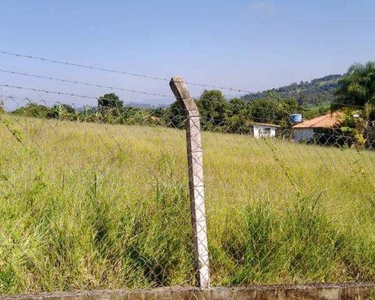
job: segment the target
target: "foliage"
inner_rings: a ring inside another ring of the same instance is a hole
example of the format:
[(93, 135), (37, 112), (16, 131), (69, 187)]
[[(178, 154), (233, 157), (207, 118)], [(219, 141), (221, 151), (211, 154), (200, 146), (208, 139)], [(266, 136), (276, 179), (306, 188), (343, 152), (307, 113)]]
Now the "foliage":
[(214, 91), (204, 91), (202, 95), (197, 101), (201, 117), (202, 128), (205, 130), (219, 130), (232, 133), (248, 133), (252, 123), (264, 123), (279, 124), (285, 127), (290, 126), (289, 120), (290, 114), (298, 112), (301, 109), (298, 104), (294, 99), (284, 99), (280, 97), (275, 93), (270, 93), (266, 94), (265, 98), (247, 102), (239, 98), (235, 98), (227, 101), (220, 91), (212, 90)]
[(114, 93), (108, 93), (110, 94), (106, 94), (98, 98), (98, 107), (102, 109), (113, 108), (119, 108), (123, 107), (123, 101), (120, 100), (119, 96)]
[(266, 91), (250, 94), (244, 95), (242, 99), (250, 101), (265, 98), (268, 93), (272, 92), (277, 94), (282, 98), (290, 98), (295, 100), (302, 106), (314, 105), (312, 106), (322, 105), (326, 103), (330, 103), (334, 98), (334, 94), (338, 87), (338, 82), (342, 77), (342, 75), (329, 75), (322, 78), (314, 79), (309, 82), (292, 83), (290, 85)]
[(317, 106), (307, 107), (302, 107), (301, 111), (303, 115), (304, 119), (308, 120), (311, 119), (321, 116), (330, 112), (330, 105), (328, 104), (326, 105)]
[(21, 107), (19, 108), (12, 112), (14, 113), (12, 114), (19, 115), (30, 117), (43, 118), (47, 118), (47, 117), (49, 113), (49, 108), (44, 105), (42, 105), (34, 103), (30, 103), (23, 107)]
[(5, 113), (4, 104), (1, 100), (0, 103), (0, 113)]
[(256, 122), (263, 123), (268, 123), (280, 125), (283, 127), (290, 127), (290, 115), (299, 112), (304, 109), (298, 105), (297, 101), (291, 98), (289, 99), (285, 99), (281, 97), (276, 93), (271, 93), (267, 94), (265, 98), (252, 101), (248, 103), (248, 108), (250, 117)]
[(202, 120), (202, 127), (205, 129), (211, 130), (219, 126), (223, 126), (227, 115), (228, 103), (225, 98), (221, 91), (217, 90), (205, 90), (197, 102), (197, 105), (199, 109)]
[(57, 104), (52, 107), (53, 108), (48, 108), (48, 111), (46, 116), (49, 118), (64, 119), (73, 119), (74, 115), (76, 115), (76, 111), (75, 110), (71, 105), (65, 104)]
[(336, 110), (346, 106), (353, 106), (359, 108), (361, 108), (367, 105), (375, 106), (375, 62), (369, 62), (364, 65), (362, 64), (355, 64), (350, 67), (345, 77), (339, 81), (339, 88), (336, 93), (336, 98), (331, 107)]
[(253, 101), (249, 104), (249, 108), (252, 118), (256, 121), (254, 122), (265, 123), (274, 123), (277, 117), (277, 107), (276, 102), (272, 101), (268, 101), (267, 99), (260, 99), (258, 100)]
[(239, 239), (232, 230), (228, 235), (224, 234), (225, 248), (229, 249), (228, 256), (236, 262), (236, 268), (233, 272), (232, 284), (247, 284), (269, 282), (279, 282), (282, 273), (286, 272), (296, 279), (309, 277), (311, 281), (327, 281), (332, 276), (331, 272), (336, 273), (340, 267), (337, 262), (341, 260), (342, 243), (346, 238), (326, 216), (317, 200), (308, 198), (291, 205), (281, 212), (276, 210), (274, 204), (269, 201), (256, 201), (244, 209), (242, 213), (237, 213), (240, 217), (240, 224), (246, 224), (241, 230), (245, 236)]
[(330, 107), (333, 111), (341, 110), (345, 112), (345, 116), (342, 123), (341, 130), (355, 139), (357, 146), (363, 147), (367, 142), (365, 137), (366, 133), (369, 129), (369, 123), (375, 120), (375, 62), (369, 62), (364, 65), (362, 64), (355, 64), (350, 67), (347, 73), (339, 82), (339, 88), (336, 93), (336, 98)]
[(356, 143), (356, 146), (362, 147), (366, 145), (365, 133), (367, 126), (367, 121), (363, 117), (363, 110), (355, 110), (352, 108), (346, 108), (342, 110), (344, 113), (341, 122), (340, 128), (343, 133), (353, 137)]
[[(0, 294), (31, 293), (53, 291), (130, 288), (146, 288), (194, 284), (193, 258), (191, 248), (192, 236), (187, 183), (185, 135), (183, 131), (163, 127), (107, 125), (31, 118), (4, 114), (2, 121), (13, 121), (11, 129), (0, 125), (0, 134), (3, 144), (0, 159)], [(280, 140), (257, 140), (247, 136), (206, 132), (202, 135), (204, 143), (205, 178), (212, 285), (287, 284), (326, 282), (371, 282), (375, 280), (375, 250), (374, 235), (375, 207), (372, 200), (375, 175), (374, 152), (320, 147), (287, 142)], [(301, 197), (285, 175), (286, 171), (300, 191)], [(126, 110), (132, 117), (141, 111)], [(22, 134), (22, 140), (15, 136), (15, 130)], [(278, 150), (274, 154), (270, 146)]]
[[(245, 101), (240, 98), (234, 98), (229, 101), (225, 98), (221, 91), (215, 90), (205, 90), (196, 102), (200, 112), (202, 129), (209, 131), (218, 131), (232, 133), (249, 133), (252, 123), (271, 123), (280, 125), (286, 127), (290, 127), (289, 118), (290, 114), (298, 112), (305, 109), (299, 106), (296, 100), (292, 99), (285, 99), (281, 97), (276, 93), (271, 92), (266, 94), (265, 98), (252, 101)], [(13, 112), (14, 114), (33, 117), (88, 122), (92, 122), (116, 124), (135, 124), (152, 125), (156, 124), (176, 128), (183, 128), (186, 116), (184, 112), (176, 101), (169, 108), (144, 108), (124, 106), (118, 96), (112, 93), (101, 96), (98, 100), (98, 108), (88, 107), (77, 110), (72, 106), (65, 104), (59, 104), (52, 107), (31, 103), (24, 107), (19, 108)]]
[(181, 108), (178, 102), (176, 101), (168, 108), (170, 109), (165, 109), (161, 111), (159, 108), (157, 111), (157, 116), (159, 116), (159, 118), (165, 118), (165, 122), (167, 126), (170, 126), (176, 128), (183, 128), (184, 124), (185, 117), (185, 113)]

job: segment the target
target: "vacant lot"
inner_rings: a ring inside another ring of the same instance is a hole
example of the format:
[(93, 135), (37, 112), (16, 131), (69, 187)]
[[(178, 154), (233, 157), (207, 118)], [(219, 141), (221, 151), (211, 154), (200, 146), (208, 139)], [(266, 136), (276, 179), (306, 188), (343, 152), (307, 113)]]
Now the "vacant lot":
[[(183, 131), (158, 127), (122, 126), (19, 118), (2, 114), (0, 128), (0, 293), (15, 293), (60, 290), (106, 288), (138, 288), (168, 285), (189, 285), (194, 283), (186, 162), (185, 135)], [(375, 203), (374, 198), (375, 152), (304, 145), (281, 140), (256, 140), (247, 136), (203, 133), (206, 192), (212, 279), (212, 285), (256, 284), (359, 281), (375, 280)]]

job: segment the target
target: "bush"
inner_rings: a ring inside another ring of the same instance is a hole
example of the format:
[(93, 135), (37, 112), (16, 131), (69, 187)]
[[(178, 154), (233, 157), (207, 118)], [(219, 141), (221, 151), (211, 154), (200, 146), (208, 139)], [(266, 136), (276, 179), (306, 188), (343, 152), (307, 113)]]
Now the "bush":
[(43, 118), (47, 118), (50, 112), (50, 109), (47, 107), (46, 106), (34, 103), (29, 103), (29, 104), (23, 107), (21, 107), (13, 111), (13, 114), (25, 116), (30, 117)]

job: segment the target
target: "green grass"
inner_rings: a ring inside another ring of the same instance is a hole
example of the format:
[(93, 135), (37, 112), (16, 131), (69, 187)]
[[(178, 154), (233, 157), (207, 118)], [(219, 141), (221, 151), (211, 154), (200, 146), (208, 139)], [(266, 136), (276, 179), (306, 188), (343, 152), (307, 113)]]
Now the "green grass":
[[(117, 288), (141, 288), (171, 285), (194, 285), (186, 159), (185, 132), (177, 130), (153, 127), (106, 125), (20, 118), (0, 114), (0, 293), (7, 294), (57, 290)], [(204, 132), (203, 136), (206, 194), (212, 285), (231, 285), (359, 281), (375, 281), (375, 203), (373, 199), (375, 170), (375, 152), (304, 145), (280, 140), (257, 140), (247, 136), (231, 135)]]

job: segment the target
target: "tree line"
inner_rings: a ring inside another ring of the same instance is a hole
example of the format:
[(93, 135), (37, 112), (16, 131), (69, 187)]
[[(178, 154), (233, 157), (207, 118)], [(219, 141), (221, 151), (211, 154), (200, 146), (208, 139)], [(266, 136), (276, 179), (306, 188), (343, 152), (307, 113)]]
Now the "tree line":
[(343, 75), (329, 75), (322, 78), (314, 79), (309, 82), (307, 80), (306, 82), (302, 81), (299, 83), (293, 83), (287, 86), (282, 87), (262, 92), (255, 93), (244, 95), (242, 99), (249, 100), (255, 100), (264, 98), (267, 93), (272, 92), (276, 93), (284, 98), (291, 98), (297, 100), (300, 105), (309, 106), (316, 106), (324, 104), (330, 103), (334, 97), (335, 93), (339, 87), (339, 82), (343, 77)]
[[(330, 106), (322, 105), (313, 107), (304, 105), (295, 98), (291, 97), (287, 98), (275, 91), (270, 91), (262, 94), (262, 99), (249, 100), (244, 97), (227, 100), (220, 90), (205, 90), (196, 101), (201, 117), (201, 126), (203, 130), (245, 134), (250, 132), (252, 123), (266, 123), (277, 124), (284, 128), (291, 128), (290, 115), (296, 113), (302, 113), (306, 120), (326, 113), (330, 111), (344, 111), (344, 116), (338, 129), (344, 134), (355, 137), (357, 144), (365, 144), (375, 124), (375, 62), (369, 62), (365, 64), (355, 64), (349, 68), (348, 72), (336, 83), (338, 87), (333, 94)], [(35, 103), (30, 103), (11, 112), (12, 114), (30, 117), (101, 123), (121, 124), (158, 125), (167, 127), (182, 128), (185, 118), (184, 113), (180, 108), (177, 102), (166, 108), (141, 108), (125, 106), (122, 100), (114, 93), (109, 93), (98, 98), (96, 107), (86, 107), (78, 109), (66, 104), (57, 104), (51, 107)], [(335, 81), (338, 76), (325, 77), (325, 81)], [(319, 80), (311, 82), (319, 85)], [(0, 104), (0, 112), (4, 110)]]
[[(268, 93), (265, 98), (252, 101), (247, 101), (240, 98), (226, 99), (222, 92), (218, 90), (205, 90), (202, 94), (196, 101), (201, 117), (201, 125), (203, 130), (233, 133), (249, 133), (251, 124), (256, 123), (266, 123), (277, 124), (283, 127), (290, 127), (291, 124), (289, 118), (291, 114), (307, 110), (300, 106), (296, 100), (292, 99), (284, 99), (280, 97), (275, 93)], [(67, 104), (57, 104), (51, 107), (45, 105), (34, 103), (30, 103), (25, 106), (16, 109), (10, 113), (21, 116), (87, 122), (118, 124), (160, 125), (167, 127), (181, 128), (184, 126), (185, 114), (180, 108), (177, 102), (166, 108), (144, 108), (124, 106), (123, 101), (114, 93), (109, 93), (98, 98), (97, 107), (84, 107), (79, 109)]]

